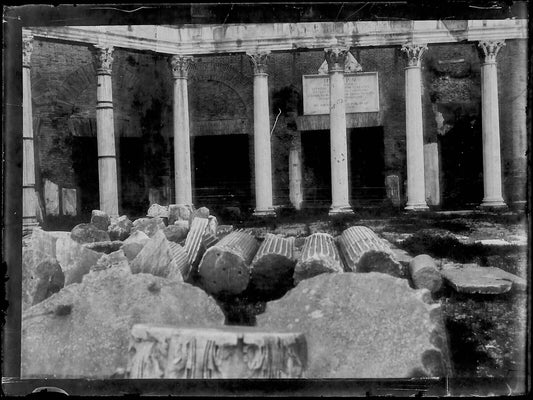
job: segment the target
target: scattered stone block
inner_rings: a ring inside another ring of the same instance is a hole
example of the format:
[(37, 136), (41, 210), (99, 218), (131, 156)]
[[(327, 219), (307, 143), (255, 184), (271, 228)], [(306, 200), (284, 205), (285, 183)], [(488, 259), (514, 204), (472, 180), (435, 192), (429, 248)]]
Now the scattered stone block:
[(127, 371), (129, 379), (249, 379), (304, 378), (307, 361), (307, 349), (305, 337), (299, 333), (262, 331), (252, 327), (236, 326), (229, 326), (217, 328), (190, 328), (141, 324), (133, 325), (131, 333)]
[(149, 208), (147, 213), (147, 217), (152, 218), (158, 217), (161, 218), (168, 218), (169, 214), (168, 207), (164, 206), (154, 203)]
[(215, 294), (223, 293), (226, 294), (238, 294), (244, 291), (248, 285), (250, 277), (250, 265), (260, 245), (254, 237), (244, 232), (232, 232), (223, 238), (214, 246), (207, 250), (202, 259), (198, 270), (202, 286), (208, 293)]
[(495, 267), (482, 267), (476, 264), (446, 264), (440, 272), (448, 284), (456, 291), (460, 293), (491, 294), (499, 294), (508, 292), (513, 288), (517, 290), (526, 290), (527, 284), (524, 279)]
[(155, 233), (146, 244), (131, 263), (131, 270), (133, 274), (142, 273), (146, 273), (162, 277), (168, 277), (171, 272), (176, 269), (176, 267), (170, 254), (169, 243), (161, 229)]
[(123, 241), (127, 239), (130, 234), (133, 224), (131, 220), (125, 215), (119, 217), (111, 219), (111, 223), (108, 228), (108, 233), (112, 241), (113, 240), (121, 240)]
[(21, 373), (23, 378), (40, 378), (45, 377), (84, 379), (107, 379), (119, 368), (126, 368), (130, 332), (133, 325), (138, 323), (184, 326), (223, 326), (224, 316), (214, 299), (197, 287), (146, 274), (134, 274), (121, 268), (111, 268), (106, 270), (89, 273), (80, 285), (72, 285), (29, 309), (22, 317)]
[(216, 217), (211, 215), (209, 216), (208, 217), (208, 223), (206, 231), (215, 237), (217, 236), (217, 234), (218, 222)]
[(188, 205), (178, 204), (171, 204), (168, 208), (168, 214), (169, 224), (173, 224), (177, 221), (183, 220), (188, 222), (193, 211), (192, 206)]
[(294, 237), (284, 238), (280, 235), (267, 234), (265, 239), (260, 246), (252, 262), (251, 279), (250, 286), (252, 291), (265, 295), (276, 294), (292, 285), (292, 279), (296, 262), (294, 251)]
[(307, 237), (299, 259), (295, 267), (293, 278), (295, 285), (304, 280), (323, 273), (337, 273), (344, 272), (339, 253), (332, 236), (326, 233), (316, 233)]
[(44, 185), (44, 191), (45, 211), (47, 215), (59, 215), (59, 186), (45, 178)]
[(31, 304), (32, 306), (44, 300), (60, 290), (64, 287), (65, 278), (60, 265), (55, 259), (44, 259), (33, 269), (31, 277), (32, 282), (30, 294)]
[(98, 252), (108, 254), (112, 253), (118, 250), (122, 247), (123, 243), (122, 241), (105, 241), (101, 242), (95, 242), (84, 244), (85, 247), (95, 251)]
[(185, 242), (185, 250), (188, 255), (188, 261), (192, 268), (196, 268), (201, 257), (201, 246), (205, 233), (208, 223), (208, 218), (194, 218), (190, 227), (190, 229)]
[(77, 194), (76, 189), (68, 188), (62, 188), (62, 206), (63, 214), (69, 216), (77, 216)]
[(103, 253), (99, 253), (87, 248), (83, 245), (73, 240), (69, 237), (65, 237), (57, 240), (56, 247), (56, 258), (62, 269), (65, 279), (65, 286), (75, 283), (81, 282), (83, 277), (90, 271), (91, 267), (95, 265)]
[(441, 289), (443, 285), (443, 279), (439, 271), (435, 262), (431, 256), (423, 254), (413, 258), (409, 264), (410, 277), (416, 289), (427, 289), (432, 293), (434, 293)]
[(123, 250), (118, 250), (109, 254), (103, 255), (91, 269), (91, 271), (99, 271), (111, 268), (112, 267), (116, 267), (125, 268), (129, 269), (129, 262), (124, 253)]
[(92, 210), (91, 220), (90, 222), (99, 229), (105, 231), (107, 231), (110, 224), (111, 224), (111, 220), (108, 214), (102, 211), (98, 210)]
[(390, 199), (394, 206), (400, 206), (401, 202), (400, 191), (399, 177), (396, 175), (388, 175), (385, 179), (385, 183), (387, 195), (386, 197)]
[(33, 264), (36, 265), (42, 260), (47, 258), (52, 259), (56, 259), (56, 245), (58, 237), (47, 231), (45, 231), (39, 228), (35, 228), (32, 233), (31, 238), (31, 245), (33, 260)]
[(165, 225), (162, 219), (158, 217), (152, 218), (140, 218), (134, 221), (131, 232), (139, 231), (139, 230), (144, 232), (151, 238), (157, 231), (165, 228)]
[(401, 263), (394, 259), (393, 254), (387, 242), (379, 237), (370, 229), (364, 226), (354, 226), (345, 230), (338, 238), (339, 249), (344, 261), (347, 271), (362, 272), (377, 272), (386, 273), (393, 276), (399, 277), (403, 276)]
[(181, 224), (178, 225), (176, 224), (166, 226), (163, 230), (163, 232), (168, 240), (173, 242), (178, 243), (186, 239), (189, 230), (187, 222), (185, 225)]
[(149, 240), (150, 238), (142, 231), (136, 231), (129, 236), (123, 243), (121, 248), (123, 251), (126, 257), (129, 261), (133, 260), (138, 254)]
[(378, 378), (442, 377), (449, 376), (451, 371), (448, 346), (440, 306), (432, 302), (428, 291), (411, 289), (406, 280), (379, 273), (370, 272), (366, 274), (322, 274), (303, 281), (279, 300), (269, 302), (265, 312), (257, 316), (257, 328), (270, 330), (283, 329), (302, 332), (308, 341), (309, 363), (306, 377), (312, 379), (345, 378)]
[(208, 219), (210, 215), (210, 212), (208, 208), (206, 207), (200, 207), (192, 212), (189, 217), (189, 224), (191, 225), (194, 218), (203, 218)]
[(72, 230), (70, 236), (71, 238), (79, 243), (90, 243), (95, 242), (110, 241), (110, 238), (106, 230), (105, 231), (97, 228), (94, 224), (90, 223), (83, 223), (75, 226)]

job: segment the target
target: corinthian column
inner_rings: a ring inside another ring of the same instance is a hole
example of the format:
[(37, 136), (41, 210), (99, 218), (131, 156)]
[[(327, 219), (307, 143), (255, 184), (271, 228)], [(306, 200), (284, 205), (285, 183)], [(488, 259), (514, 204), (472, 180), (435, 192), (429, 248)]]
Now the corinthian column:
[(421, 90), (421, 73), (420, 68), (421, 56), (428, 46), (424, 45), (409, 44), (401, 46), (407, 57), (408, 64), (405, 70), (405, 93), (406, 115), (406, 141), (407, 175), (407, 201), (406, 210), (428, 210), (425, 195), (424, 155), (423, 138), (423, 124)]
[(253, 69), (254, 77), (253, 85), (254, 101), (254, 148), (255, 170), (255, 187), (256, 207), (253, 215), (261, 216), (275, 215), (273, 206), (272, 185), (271, 152), (269, 108), (269, 100), (267, 62), (269, 52), (264, 51), (262, 52), (252, 53), (248, 54)]
[(330, 151), (331, 173), (332, 197), (332, 204), (329, 213), (330, 215), (339, 214), (349, 214), (353, 213), (349, 201), (348, 157), (348, 153), (346, 131), (346, 117), (344, 93), (344, 77), (345, 63), (350, 49), (346, 47), (334, 47), (325, 49), (325, 56), (328, 67), (330, 90)]
[(191, 159), (190, 142), (189, 114), (188, 103), (188, 75), (193, 62), (193, 57), (189, 56), (173, 55), (170, 60), (170, 66), (172, 71), (173, 83), (173, 124), (174, 146), (175, 186), (175, 204), (193, 205), (192, 196)]
[(98, 157), (99, 189), (100, 209), (111, 216), (119, 216), (118, 203), (118, 192), (117, 167), (115, 145), (114, 124), (112, 94), (112, 81), (111, 76), (113, 57), (113, 47), (105, 47), (95, 46), (95, 59), (97, 75), (97, 97), (96, 116)]
[(499, 110), (498, 103), (498, 94), (497, 71), (496, 57), (500, 49), (505, 43), (502, 41), (479, 42), (480, 54), (482, 60), (481, 71), (482, 111), (482, 131), (483, 153), (483, 166), (484, 196), (481, 207), (486, 208), (507, 208), (503, 199), (502, 192), (501, 160), (500, 149)]
[(32, 102), (31, 91), (31, 77), (30, 60), (33, 49), (33, 37), (24, 35), (23, 40), (22, 69), (23, 99), (22, 109), (23, 113), (23, 234), (30, 233), (38, 224), (36, 216), (36, 210), (38, 206), (35, 189), (34, 139), (33, 134)]

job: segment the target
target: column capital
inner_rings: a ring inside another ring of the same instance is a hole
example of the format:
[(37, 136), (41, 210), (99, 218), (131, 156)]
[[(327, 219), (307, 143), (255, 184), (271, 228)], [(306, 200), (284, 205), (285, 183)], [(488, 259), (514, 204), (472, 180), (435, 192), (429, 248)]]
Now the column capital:
[(22, 63), (23, 67), (30, 67), (30, 63), (31, 57), (33, 50), (33, 36), (31, 35), (23, 35), (22, 52)]
[(255, 52), (246, 52), (249, 58), (251, 63), (254, 75), (264, 74), (268, 74), (268, 58), (271, 52), (267, 50), (262, 50)]
[(496, 57), (501, 47), (505, 46), (505, 40), (498, 40), (496, 41), (480, 41), (478, 44), (478, 53), (481, 59), (484, 64), (496, 63)]
[(325, 58), (328, 65), (328, 72), (344, 72), (345, 68), (345, 64), (348, 56), (349, 50), (349, 46), (336, 46), (324, 49), (325, 54)]
[(423, 53), (427, 50), (427, 44), (415, 44), (409, 43), (402, 45), (401, 50), (404, 52), (408, 62), (408, 67), (420, 67), (421, 58)]
[(172, 55), (169, 61), (173, 79), (187, 79), (192, 66), (194, 62), (193, 56), (176, 55)]
[(94, 45), (94, 53), (93, 51), (95, 66), (96, 64), (97, 73), (102, 74), (111, 74), (113, 59), (113, 53), (114, 49), (110, 46), (106, 46)]

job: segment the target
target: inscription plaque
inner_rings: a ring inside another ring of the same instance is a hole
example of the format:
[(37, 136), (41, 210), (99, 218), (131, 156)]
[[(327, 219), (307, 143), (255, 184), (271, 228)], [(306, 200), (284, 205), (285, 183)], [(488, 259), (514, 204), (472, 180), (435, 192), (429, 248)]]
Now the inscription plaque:
[[(346, 113), (379, 112), (379, 98), (378, 75), (377, 71), (365, 73), (345, 74), (345, 91)], [(304, 115), (312, 115), (329, 114), (330, 103), (329, 84), (329, 76), (323, 75), (302, 75), (303, 87)]]

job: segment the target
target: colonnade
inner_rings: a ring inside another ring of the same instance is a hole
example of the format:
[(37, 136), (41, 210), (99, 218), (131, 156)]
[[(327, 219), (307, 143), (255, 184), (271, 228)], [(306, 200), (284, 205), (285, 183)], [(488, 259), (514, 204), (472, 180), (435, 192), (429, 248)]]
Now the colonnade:
[[(346, 131), (346, 109), (344, 95), (344, 73), (349, 47), (339, 45), (324, 49), (324, 55), (328, 65), (330, 102), (330, 124), (332, 200), (330, 214), (349, 214), (353, 212), (350, 204), (348, 167), (349, 159)], [(482, 60), (481, 70), (483, 149), (484, 197), (481, 207), (495, 208), (506, 207), (502, 193), (496, 56), (504, 41), (483, 41), (478, 43)], [(100, 208), (113, 217), (119, 214), (118, 189), (111, 76), (113, 57), (113, 47), (94, 46), (97, 80), (97, 102), (96, 113), (97, 129)], [(407, 193), (407, 210), (427, 210), (424, 176), (423, 123), (421, 87), (421, 59), (427, 45), (410, 43), (402, 46), (402, 50), (407, 57), (405, 72)], [(275, 215), (273, 200), (271, 143), (268, 77), (267, 65), (270, 51), (262, 50), (248, 54), (253, 70), (255, 190), (255, 214), (262, 216)], [(173, 121), (175, 176), (175, 204), (192, 205), (192, 193), (189, 107), (187, 83), (189, 72), (194, 61), (192, 56), (182, 55), (172, 55), (169, 61), (173, 79)], [(23, 171), (23, 225), (28, 230), (37, 225), (36, 215), (35, 174), (31, 100), (30, 59), (32, 48), (32, 37), (23, 37), (23, 138), (24, 148)], [(291, 193), (291, 198), (301, 203), (301, 193)], [(290, 184), (291, 191), (301, 190), (300, 185)], [(301, 176), (292, 172), (293, 178), (301, 181)]]

